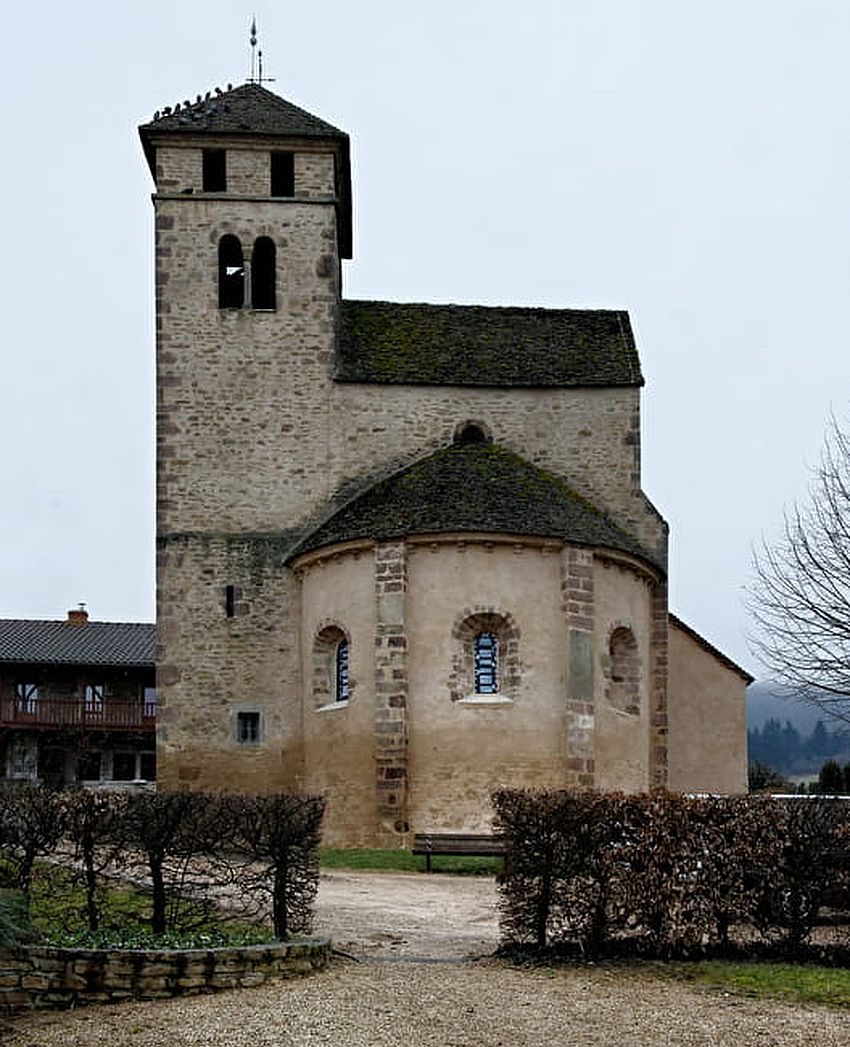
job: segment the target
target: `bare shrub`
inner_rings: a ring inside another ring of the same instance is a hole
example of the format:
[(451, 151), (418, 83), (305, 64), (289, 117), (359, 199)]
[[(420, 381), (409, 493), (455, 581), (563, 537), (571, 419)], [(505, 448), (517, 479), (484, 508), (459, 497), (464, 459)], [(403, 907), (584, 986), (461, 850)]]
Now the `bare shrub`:
[(17, 783), (0, 787), (0, 847), (10, 867), (11, 882), (22, 891), (27, 901), (30, 894), (34, 867), (37, 859), (52, 854), (62, 837), (65, 827), (64, 811), (54, 791), (44, 786), (31, 783)]
[(275, 936), (283, 940), (292, 932), (309, 932), (312, 926), (313, 904), (318, 886), (319, 852), (322, 819), (325, 805), (323, 797), (274, 794), (257, 796), (231, 796), (226, 798), (233, 830), (232, 844), (247, 862), (239, 873), (240, 889), (247, 899), (265, 899), (270, 903)]

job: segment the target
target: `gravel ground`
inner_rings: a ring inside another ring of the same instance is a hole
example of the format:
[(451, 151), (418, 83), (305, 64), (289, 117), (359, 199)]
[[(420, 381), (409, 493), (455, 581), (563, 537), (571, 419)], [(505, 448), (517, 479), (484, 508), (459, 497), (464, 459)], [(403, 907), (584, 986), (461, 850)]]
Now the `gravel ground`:
[(29, 1015), (17, 1019), (4, 1044), (12, 1047), (315, 1047), (321, 1043), (349, 1047), (382, 1047), (408, 1041), (416, 1047), (535, 1047), (543, 1044), (632, 1047), (808, 1047), (850, 1047), (850, 1014), (719, 995), (640, 974), (600, 968), (541, 970), (512, 969), (493, 959), (470, 959), (495, 947), (496, 923), (492, 880), (335, 872), (322, 878), (318, 917), (321, 928), (337, 928), (336, 943), (362, 958), (359, 963), (338, 958), (327, 970), (311, 977), (249, 990), (176, 1000), (83, 1008), (70, 1012)]

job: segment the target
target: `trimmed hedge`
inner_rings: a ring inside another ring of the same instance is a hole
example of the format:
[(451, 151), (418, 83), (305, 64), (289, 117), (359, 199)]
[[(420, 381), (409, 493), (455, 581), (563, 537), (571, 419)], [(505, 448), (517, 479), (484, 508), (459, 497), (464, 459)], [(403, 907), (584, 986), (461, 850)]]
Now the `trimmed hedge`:
[(502, 944), (573, 949), (588, 957), (625, 952), (664, 957), (738, 953), (742, 941), (769, 941), (781, 955), (807, 956), (809, 936), (827, 902), (850, 907), (850, 803), (819, 797), (779, 800), (768, 797), (687, 797), (665, 793), (637, 795), (581, 793), (561, 791), (501, 790), (494, 795), (495, 827), (508, 840), (505, 867), (499, 879)]

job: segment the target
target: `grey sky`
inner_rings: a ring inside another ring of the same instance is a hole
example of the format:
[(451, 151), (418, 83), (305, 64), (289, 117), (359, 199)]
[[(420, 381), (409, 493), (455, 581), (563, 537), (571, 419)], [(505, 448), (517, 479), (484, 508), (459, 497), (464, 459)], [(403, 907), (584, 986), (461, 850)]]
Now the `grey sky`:
[[(751, 543), (778, 530), (782, 505), (806, 493), (807, 465), (816, 462), (829, 409), (847, 420), (847, 363), (842, 318), (850, 265), (846, 203), (850, 169), (850, 6), (841, 0), (670, 1), (433, 0), (429, 5), (331, 0), (321, 5), (259, 4), (256, 9), (271, 89), (350, 133), (354, 155), (355, 257), (343, 274), (346, 295), (389, 299), (625, 308), (631, 313), (647, 381), (643, 402), (643, 486), (671, 525), (671, 608), (748, 669), (741, 591), (749, 576)], [(152, 3), (122, 6), (97, 2), (12, 9), (3, 30), (6, 142), (0, 182), (6, 207), (1, 275), (4, 294), (0, 496), (0, 617), (60, 617), (80, 600), (100, 619), (151, 620), (154, 612), (153, 475), (152, 187), (134, 129), (160, 108), (248, 76), (247, 29), (252, 11), (222, 1)]]

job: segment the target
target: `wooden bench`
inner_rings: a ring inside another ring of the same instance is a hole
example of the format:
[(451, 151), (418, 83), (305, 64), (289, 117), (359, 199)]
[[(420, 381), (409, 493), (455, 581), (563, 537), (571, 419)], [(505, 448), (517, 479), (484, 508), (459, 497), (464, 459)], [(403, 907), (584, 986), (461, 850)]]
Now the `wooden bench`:
[(503, 857), (506, 849), (504, 838), (495, 835), (448, 833), (416, 833), (412, 850), (413, 855), (424, 855), (426, 859), (426, 871), (432, 872), (431, 858), (435, 855)]

